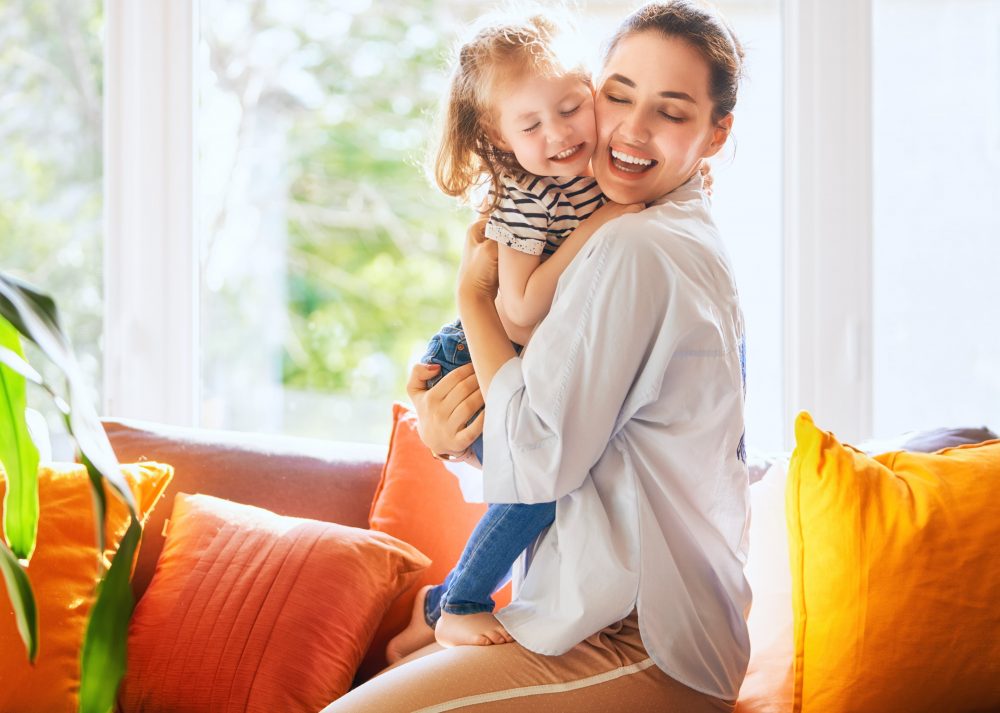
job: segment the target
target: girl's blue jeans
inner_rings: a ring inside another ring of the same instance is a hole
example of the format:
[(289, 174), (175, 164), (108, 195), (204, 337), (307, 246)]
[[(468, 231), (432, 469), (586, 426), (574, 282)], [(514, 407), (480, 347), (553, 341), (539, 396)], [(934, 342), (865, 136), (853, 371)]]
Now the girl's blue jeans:
[(494, 605), (491, 595), (507, 581), (513, 561), (553, 522), (555, 515), (555, 503), (536, 504), (491, 504), (470, 537), (460, 558), (443, 583), (428, 590), (424, 606), (425, 621), (433, 628), (440, 617), (442, 611), (453, 614), (468, 614), (493, 611)]
[[(507, 581), (513, 561), (554, 521), (556, 503), (529, 504), (491, 504), (470, 537), (458, 562), (443, 583), (428, 590), (424, 613), (427, 623), (433, 628), (443, 611), (455, 614), (468, 614), (493, 611), (494, 605), (491, 595)], [(460, 321), (443, 326), (431, 340), (422, 362), (439, 364), (442, 368), (437, 376), (427, 382), (428, 389), (451, 371), (472, 361)], [(483, 443), (480, 435), (471, 446), (481, 464), (483, 460)]]
[[(437, 364), (442, 367), (436, 376), (426, 382), (427, 387), (431, 388), (449, 372), (472, 362), (463, 328), (460, 321), (456, 321), (445, 325), (431, 339), (421, 362)], [(481, 464), (483, 461), (483, 440), (480, 434), (471, 447)], [(478, 412), (472, 418), (478, 416)]]

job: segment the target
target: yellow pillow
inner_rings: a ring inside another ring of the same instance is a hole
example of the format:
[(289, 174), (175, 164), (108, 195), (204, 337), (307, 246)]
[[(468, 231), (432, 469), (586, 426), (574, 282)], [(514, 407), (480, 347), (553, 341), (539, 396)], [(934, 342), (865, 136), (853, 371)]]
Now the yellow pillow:
[[(22, 713), (72, 713), (76, 711), (80, 680), (79, 655), (97, 580), (96, 537), (90, 481), (83, 466), (75, 464), (47, 464), (39, 468), (40, 517), (36, 548), (28, 569), (38, 608), (39, 632), (39, 650), (35, 667), (29, 665), (5, 591), (0, 596), (0, 710)], [(121, 467), (136, 499), (138, 511), (143, 522), (172, 478), (173, 468), (167, 465), (146, 462)], [(115, 552), (129, 524), (128, 508), (106, 487), (108, 509), (106, 531), (107, 557)], [(0, 470), (0, 499), (7, 488)]]
[(817, 428), (808, 414), (802, 413), (794, 424), (797, 444), (790, 463), (786, 497), (795, 620), (795, 672), (794, 711), (829, 713), (903, 711), (907, 713), (1000, 710), (1000, 529), (1000, 440), (943, 450), (936, 453), (891, 452), (870, 458)]

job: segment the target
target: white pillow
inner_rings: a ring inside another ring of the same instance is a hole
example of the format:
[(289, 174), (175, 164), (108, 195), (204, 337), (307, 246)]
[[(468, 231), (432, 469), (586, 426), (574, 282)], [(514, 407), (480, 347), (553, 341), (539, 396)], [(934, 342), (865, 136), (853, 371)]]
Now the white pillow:
[(749, 553), (745, 572), (753, 593), (753, 600), (748, 622), (751, 645), (751, 655), (747, 676), (740, 691), (737, 713), (786, 713), (792, 710), (794, 641), (791, 578), (785, 510), (785, 490), (788, 460), (786, 455), (773, 461), (763, 476), (750, 486), (751, 512)]

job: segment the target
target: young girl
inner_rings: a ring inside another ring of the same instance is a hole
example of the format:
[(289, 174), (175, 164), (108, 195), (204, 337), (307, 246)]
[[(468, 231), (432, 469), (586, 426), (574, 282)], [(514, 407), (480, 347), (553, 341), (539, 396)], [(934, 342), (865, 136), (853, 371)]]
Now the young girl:
[[(435, 161), (435, 179), (443, 193), (464, 199), (485, 180), (490, 187), (485, 235), (499, 243), (500, 310), (511, 342), (520, 342), (549, 311), (560, 275), (596, 230), (617, 216), (642, 209), (642, 204), (626, 206), (607, 202), (588, 168), (596, 143), (593, 88), (588, 74), (579, 66), (562, 60), (555, 51), (560, 28), (548, 18), (533, 16), (523, 21), (488, 26), (460, 48), (445, 110), (443, 136)], [(508, 643), (512, 640), (492, 613), (494, 605), (491, 595), (504, 582), (513, 562), (555, 518), (555, 503), (491, 505), (469, 540), (459, 562), (441, 585), (425, 588), (419, 593), (410, 626), (388, 644), (387, 655), (391, 663), (435, 639), (444, 645)], [(423, 361), (442, 367), (428, 387), (452, 370), (471, 361), (461, 322), (454, 322), (433, 337)], [(483, 463), (482, 436), (469, 449)]]

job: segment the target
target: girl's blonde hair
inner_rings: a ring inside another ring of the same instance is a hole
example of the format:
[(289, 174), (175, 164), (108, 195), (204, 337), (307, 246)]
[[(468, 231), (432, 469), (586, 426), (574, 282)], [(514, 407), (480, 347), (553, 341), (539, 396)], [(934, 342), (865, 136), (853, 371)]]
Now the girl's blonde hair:
[(528, 74), (551, 76), (578, 74), (582, 81), (589, 83), (589, 75), (578, 62), (569, 66), (557, 48), (561, 27), (547, 15), (534, 14), (522, 20), (491, 23), (459, 47), (441, 117), (440, 137), (433, 161), (433, 176), (438, 188), (447, 195), (467, 200), (474, 188), (488, 182), (492, 189), (490, 202), (483, 212), (495, 210), (503, 196), (502, 175), (525, 172), (512, 153), (496, 147), (490, 137), (498, 132), (498, 95), (505, 86)]

